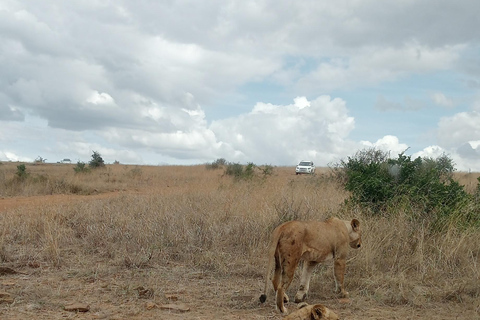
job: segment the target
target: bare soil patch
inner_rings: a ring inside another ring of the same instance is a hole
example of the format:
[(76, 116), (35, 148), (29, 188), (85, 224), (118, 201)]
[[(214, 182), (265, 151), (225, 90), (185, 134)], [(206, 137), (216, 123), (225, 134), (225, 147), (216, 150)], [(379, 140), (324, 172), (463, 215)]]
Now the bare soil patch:
[[(101, 270), (91, 270), (87, 272), (78, 270), (25, 270), (30, 274), (2, 276), (0, 284), (0, 291), (6, 291), (12, 294), (15, 301), (11, 304), (1, 304), (0, 309), (1, 319), (165, 319), (282, 319), (281, 315), (275, 311), (272, 295), (265, 304), (260, 304), (258, 300), (262, 281), (261, 277), (249, 277), (238, 275), (223, 278), (213, 277), (208, 274), (189, 270), (180, 265), (172, 265), (168, 267), (157, 267), (140, 270), (131, 270), (119, 269), (115, 272), (109, 271), (110, 277), (100, 277)], [(314, 294), (308, 299), (308, 303), (322, 303), (334, 310), (344, 319), (480, 319), (478, 305), (457, 303), (434, 303), (417, 306), (387, 306), (354, 294), (350, 300), (340, 300), (332, 297), (320, 300)], [(85, 312), (64, 311), (64, 307), (73, 303), (89, 305), (89, 311)], [(147, 288), (153, 291), (153, 296), (146, 298), (140, 296), (137, 287)], [(168, 304), (181, 308), (164, 309), (161, 307)], [(292, 311), (296, 306), (291, 302), (288, 306)]]

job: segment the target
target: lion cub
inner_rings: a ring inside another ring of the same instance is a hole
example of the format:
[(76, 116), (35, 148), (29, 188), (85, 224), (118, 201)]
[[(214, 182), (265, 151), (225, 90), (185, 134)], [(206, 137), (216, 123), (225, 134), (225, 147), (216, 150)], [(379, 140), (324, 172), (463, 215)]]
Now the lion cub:
[(299, 305), (299, 309), (293, 312), (287, 316), (282, 319), (285, 320), (318, 320), (322, 319), (329, 320), (338, 320), (339, 318), (336, 313), (329, 309), (325, 306), (321, 304), (309, 305), (306, 303), (302, 303)]

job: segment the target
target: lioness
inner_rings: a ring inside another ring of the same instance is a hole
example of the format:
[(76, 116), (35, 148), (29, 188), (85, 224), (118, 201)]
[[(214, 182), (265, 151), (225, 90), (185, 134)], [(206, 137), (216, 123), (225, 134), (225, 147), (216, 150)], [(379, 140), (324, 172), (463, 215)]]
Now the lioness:
[[(361, 247), (361, 237), (360, 222), (356, 219), (349, 221), (341, 220), (337, 218), (331, 218), (323, 222), (315, 221), (292, 221), (281, 224), (273, 232), (268, 252), (268, 263), (267, 267), (264, 292), (260, 297), (260, 302), (265, 302), (269, 279), (271, 279), (276, 293), (276, 304), (282, 314), (288, 312), (283, 303), (289, 300), (285, 292), (289, 286), (293, 278), (295, 270), (300, 260), (304, 260), (299, 289), (295, 296), (295, 302), (300, 302), (304, 300), (308, 291), (312, 271), (317, 264), (329, 260), (334, 259), (334, 273), (336, 292), (340, 291), (342, 297), (348, 297), (348, 293), (344, 288), (344, 277), (348, 247), (357, 248)], [(273, 279), (269, 276), (274, 264), (275, 268)]]
[(323, 319), (330, 320), (338, 320), (339, 318), (336, 313), (329, 309), (325, 306), (321, 304), (311, 305), (305, 303), (302, 305), (300, 305), (298, 310), (293, 312), (289, 315), (283, 318), (283, 320), (319, 320)]

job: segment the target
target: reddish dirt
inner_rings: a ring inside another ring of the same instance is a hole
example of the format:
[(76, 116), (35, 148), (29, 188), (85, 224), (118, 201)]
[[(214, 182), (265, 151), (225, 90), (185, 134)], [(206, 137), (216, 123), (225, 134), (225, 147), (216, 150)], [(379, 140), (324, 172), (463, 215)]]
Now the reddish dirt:
[[(262, 290), (264, 280), (260, 277), (233, 271), (230, 277), (215, 277), (206, 273), (189, 270), (183, 266), (170, 263), (166, 266), (153, 266), (143, 269), (127, 269), (123, 266), (105, 266), (100, 260), (96, 269), (85, 269), (79, 260), (77, 267), (61, 270), (41, 265), (21, 268), (17, 274), (0, 274), (0, 302), (3, 292), (9, 293), (14, 300), (14, 303), (0, 303), (0, 320), (38, 319), (206, 319), (281, 319), (282, 317), (274, 308), (272, 292), (265, 304), (259, 304), (258, 298)], [(307, 303), (322, 303), (337, 312), (341, 319), (360, 319), (364, 320), (383, 319), (399, 320), (408, 319), (429, 319), (433, 320), (454, 319), (480, 319), (480, 303), (473, 301), (466, 303), (428, 303), (420, 305), (390, 306), (360, 295), (354, 295), (348, 300), (339, 300), (332, 295), (327, 298), (321, 299), (312, 292)], [(57, 195), (9, 198), (0, 200), (0, 214), (6, 210), (33, 205), (56, 204), (64, 202), (83, 201), (116, 196), (118, 192), (86, 196), (68, 195)], [(83, 303), (89, 306), (89, 312), (79, 312), (65, 311), (64, 306), (71, 303)], [(189, 311), (162, 310), (161, 305), (170, 304), (186, 307)], [(153, 295), (142, 295), (139, 287), (153, 291)], [(297, 307), (291, 303), (286, 306), (292, 311)], [(291, 285), (296, 288), (297, 283)]]

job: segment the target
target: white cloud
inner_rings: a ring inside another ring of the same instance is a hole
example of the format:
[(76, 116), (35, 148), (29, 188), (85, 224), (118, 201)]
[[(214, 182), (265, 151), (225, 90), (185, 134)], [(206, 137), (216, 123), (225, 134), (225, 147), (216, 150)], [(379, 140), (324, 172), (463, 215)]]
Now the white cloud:
[(396, 158), (398, 154), (407, 151), (408, 145), (400, 143), (399, 139), (395, 136), (390, 135), (386, 135), (373, 143), (368, 141), (361, 141), (362, 145), (367, 148), (374, 148), (386, 152), (390, 152), (390, 157)]
[(434, 159), (444, 154), (447, 154), (447, 151), (441, 147), (436, 145), (432, 146), (429, 146), (420, 151), (413, 154), (412, 158), (422, 157), (423, 158), (430, 158)]
[(415, 156), (430, 157), (435, 158), (444, 153), (450, 156), (454, 161), (458, 170), (465, 171), (480, 171), (480, 162), (477, 160), (480, 159), (480, 112), (473, 110), (471, 111), (457, 113), (450, 117), (445, 117), (441, 118), (438, 124), (437, 134), (438, 140), (438, 145), (426, 147), (421, 151), (415, 154)]
[(412, 155), (413, 158), (419, 157), (426, 158), (430, 158), (435, 159), (445, 154), (453, 160), (454, 164), (456, 170), (461, 171), (471, 171), (480, 172), (480, 164), (478, 160), (480, 156), (480, 148), (469, 143), (467, 143), (457, 148), (451, 149), (446, 149), (436, 145), (434, 146), (429, 146), (422, 150)]
[[(305, 97), (299, 97), (294, 100), (294, 104), (286, 105), (277, 105), (262, 103), (257, 103), (250, 113), (234, 118), (214, 121), (209, 128), (215, 133), (217, 140), (230, 147), (228, 149), (235, 150), (240, 157), (236, 161), (249, 161), (260, 163), (295, 164), (299, 159), (310, 158), (319, 163), (328, 163), (344, 155), (348, 145), (353, 143), (345, 139), (354, 128), (354, 118), (350, 117), (344, 101), (338, 98), (332, 99), (328, 96), (321, 96), (309, 102)], [(232, 159), (230, 154), (221, 154), (225, 159)]]
[[(474, 1), (457, 2), (453, 8), (448, 0), (391, 1), (387, 7), (371, 1), (343, 0), (334, 2), (249, 0), (241, 2), (143, 1), (10, 1), (0, 4), (0, 128), (3, 153), (28, 154), (33, 157), (62, 158), (89, 157), (93, 147), (104, 153), (106, 157), (122, 157), (128, 161), (144, 161), (153, 154), (168, 160), (203, 161), (218, 157), (234, 160), (291, 164), (302, 158), (311, 158), (318, 163), (327, 163), (369, 144), (398, 151), (406, 147), (402, 140), (379, 131), (378, 110), (399, 110), (415, 112), (415, 124), (408, 127), (431, 130), (444, 108), (425, 108), (433, 104), (465, 111), (442, 119), (438, 125), (438, 141), (427, 141), (468, 159), (476, 155), (479, 140), (478, 104), (469, 112), (464, 105), (478, 90), (478, 49), (480, 20), (476, 17), (480, 4)], [(362, 108), (362, 132), (354, 132), (355, 120), (346, 106), (347, 100), (352, 111)], [(378, 142), (357, 142), (362, 133)], [(400, 129), (388, 132), (406, 132), (404, 124), (398, 124)], [(474, 84), (457, 92), (455, 86)], [(422, 136), (423, 132), (408, 132), (409, 136)], [(422, 125), (427, 117), (433, 125)], [(292, 104), (284, 104), (292, 97), (296, 97)], [(309, 101), (306, 96), (319, 97)], [(333, 99), (327, 93), (341, 98)]]
[(317, 68), (299, 79), (297, 86), (308, 92), (316, 90), (329, 91), (345, 87), (352, 88), (375, 85), (387, 81), (393, 81), (414, 73), (419, 74), (449, 69), (458, 59), (464, 47), (463, 45), (433, 48), (415, 43), (409, 43), (399, 47), (388, 47), (374, 46), (361, 48), (355, 54), (350, 56), (346, 55), (342, 58), (336, 58), (320, 63)]
[(476, 111), (470, 111), (468, 112), (461, 112), (449, 117), (444, 117), (440, 119), (437, 132), (439, 145), (447, 149), (456, 148), (470, 141), (480, 140), (480, 112)]
[(12, 152), (6, 151), (0, 151), (0, 161), (10, 161), (15, 162), (19, 161), (26, 162), (32, 162), (33, 160), (33, 159), (19, 155), (16, 154)]
[(450, 108), (454, 106), (454, 103), (452, 99), (446, 97), (443, 93), (439, 92), (437, 92), (431, 94), (431, 98), (434, 103), (440, 106), (446, 107)]
[(93, 91), (89, 98), (88, 97), (87, 102), (97, 105), (110, 105), (115, 103), (114, 99), (107, 93), (100, 93), (97, 91)]
[(480, 147), (480, 140), (476, 140), (478, 141), (468, 141), (468, 142), (472, 148), (476, 149)]

